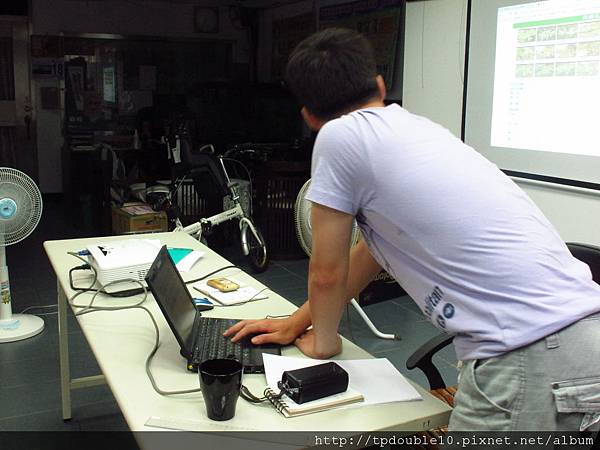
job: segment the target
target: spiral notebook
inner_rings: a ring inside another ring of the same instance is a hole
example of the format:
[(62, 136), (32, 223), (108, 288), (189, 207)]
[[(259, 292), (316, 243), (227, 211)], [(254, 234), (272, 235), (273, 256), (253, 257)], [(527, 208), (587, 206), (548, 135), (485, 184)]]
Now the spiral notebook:
[(264, 394), (277, 410), (287, 418), (324, 411), (340, 406), (360, 402), (364, 400), (363, 395), (356, 391), (350, 388), (344, 392), (301, 404), (298, 404), (285, 395), (280, 397), (277, 395), (280, 391), (267, 388)]
[[(284, 416), (289, 417), (321, 411), (337, 407), (348, 408), (396, 402), (415, 401), (422, 400), (421, 396), (411, 383), (406, 380), (386, 358), (372, 358), (360, 360), (335, 360), (349, 375), (349, 389), (343, 393), (299, 405), (284, 395), (276, 405), (277, 398), (273, 398), (272, 402)], [(285, 370), (292, 370), (323, 363), (324, 361), (312, 359), (263, 354), (263, 359), (268, 388), (271, 390), (270, 397), (279, 392), (277, 384)]]

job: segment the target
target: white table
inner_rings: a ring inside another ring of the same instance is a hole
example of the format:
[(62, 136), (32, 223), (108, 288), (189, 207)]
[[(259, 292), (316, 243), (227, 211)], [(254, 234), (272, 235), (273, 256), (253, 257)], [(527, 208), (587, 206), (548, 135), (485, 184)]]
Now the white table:
[[(268, 405), (253, 405), (239, 399), (234, 419), (224, 423), (208, 421), (200, 393), (176, 396), (161, 396), (153, 390), (144, 368), (145, 360), (154, 345), (155, 331), (147, 314), (142, 310), (104, 311), (78, 316), (77, 319), (104, 375), (74, 380), (70, 376), (67, 331), (67, 299), (75, 293), (69, 288), (68, 269), (80, 263), (67, 251), (77, 251), (94, 242), (124, 239), (123, 236), (89, 239), (77, 239), (44, 242), (44, 247), (57, 277), (62, 407), (64, 420), (71, 419), (71, 390), (108, 382), (131, 431), (156, 430), (145, 424), (152, 415), (177, 420), (197, 420), (196, 429), (206, 427), (207, 431), (255, 430), (268, 431), (411, 431), (428, 429), (447, 424), (450, 412), (449, 407), (415, 384), (424, 400), (328, 411), (289, 419), (283, 417)], [(161, 345), (153, 360), (152, 371), (159, 386), (165, 390), (178, 390), (198, 387), (198, 376), (187, 371), (184, 360), (179, 354), (179, 347), (154, 299), (150, 294), (145, 306), (151, 311), (159, 326)], [(151, 235), (133, 235), (126, 238), (159, 239), (168, 246), (194, 248), (207, 253), (188, 273), (183, 274), (183, 279), (194, 279), (231, 263), (184, 233), (160, 233)], [(232, 307), (216, 308), (203, 314), (208, 316), (232, 318), (260, 318), (290, 314), (297, 308), (277, 294), (268, 291), (269, 299)], [(357, 359), (373, 357), (346, 339), (338, 359)], [(255, 393), (261, 393), (266, 384), (264, 374), (244, 375), (244, 383)], [(231, 276), (260, 288), (265, 287), (249, 275), (237, 269), (228, 269), (219, 275)], [(103, 298), (99, 295), (95, 305), (133, 304), (136, 299)], [(300, 350), (291, 346), (283, 349), (285, 356), (301, 356)], [(75, 301), (86, 305), (91, 295), (84, 294)]]

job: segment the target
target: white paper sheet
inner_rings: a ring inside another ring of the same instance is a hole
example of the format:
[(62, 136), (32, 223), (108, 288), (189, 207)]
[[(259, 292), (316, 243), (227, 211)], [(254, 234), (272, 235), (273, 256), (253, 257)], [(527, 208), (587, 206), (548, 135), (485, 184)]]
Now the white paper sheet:
[[(364, 396), (364, 401), (356, 406), (362, 406), (398, 402), (422, 400), (421, 395), (391, 363), (387, 358), (374, 358), (372, 359), (350, 360), (333, 360), (349, 373), (349, 386)], [(291, 370), (320, 364), (327, 361), (303, 358), (296, 358), (267, 354), (263, 354), (267, 383), (270, 388), (278, 391), (277, 382), (281, 380), (282, 373), (286, 370)], [(345, 407), (352, 407), (352, 404)]]
[(203, 257), (205, 253), (201, 251), (194, 250), (187, 255), (178, 262), (176, 266), (179, 272), (186, 272), (190, 271), (193, 266), (199, 259)]

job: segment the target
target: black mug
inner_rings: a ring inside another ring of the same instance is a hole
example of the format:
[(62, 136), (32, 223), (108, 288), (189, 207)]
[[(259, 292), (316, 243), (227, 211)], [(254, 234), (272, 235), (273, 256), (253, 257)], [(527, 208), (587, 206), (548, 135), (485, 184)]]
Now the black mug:
[(236, 405), (241, 389), (241, 385), (243, 366), (240, 362), (234, 359), (211, 359), (200, 363), (199, 370), (200, 385), (203, 395), (208, 417), (213, 420), (220, 421), (228, 420), (234, 417)]

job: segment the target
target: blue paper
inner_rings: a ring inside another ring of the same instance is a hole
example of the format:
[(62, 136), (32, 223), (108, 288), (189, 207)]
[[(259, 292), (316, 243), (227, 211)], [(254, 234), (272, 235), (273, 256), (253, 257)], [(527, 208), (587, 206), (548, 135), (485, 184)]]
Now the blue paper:
[(193, 251), (192, 249), (186, 248), (168, 248), (169, 255), (170, 255), (174, 263), (174, 264), (178, 264), (181, 260)]

